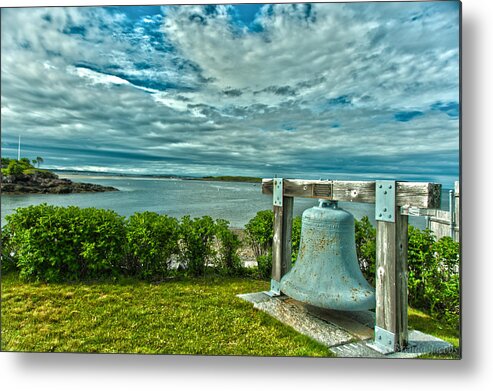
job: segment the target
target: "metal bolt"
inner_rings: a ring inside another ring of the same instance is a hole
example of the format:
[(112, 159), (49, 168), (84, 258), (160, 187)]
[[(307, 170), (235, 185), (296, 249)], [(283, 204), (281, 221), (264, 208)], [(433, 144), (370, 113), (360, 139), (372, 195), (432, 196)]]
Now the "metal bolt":
[(382, 217), (382, 214), (380, 212), (379, 217)]
[(384, 191), (384, 194), (387, 194), (387, 191)]
[(382, 188), (382, 185), (379, 185), (379, 188)]
[(390, 214), (387, 216), (390, 218), (392, 218), (392, 215)]
[(392, 185), (389, 185), (389, 189), (392, 189)]
[(387, 208), (383, 208), (385, 209), (382, 211), (387, 212)]

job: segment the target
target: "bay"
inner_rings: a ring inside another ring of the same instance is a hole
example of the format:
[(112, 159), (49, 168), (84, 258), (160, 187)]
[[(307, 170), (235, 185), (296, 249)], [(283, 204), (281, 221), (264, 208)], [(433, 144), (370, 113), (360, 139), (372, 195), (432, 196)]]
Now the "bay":
[[(127, 217), (136, 212), (151, 211), (179, 218), (185, 215), (196, 217), (208, 215), (215, 219), (224, 219), (230, 222), (231, 227), (242, 228), (258, 211), (272, 208), (272, 197), (261, 193), (261, 184), (257, 183), (224, 182), (191, 180), (117, 176), (58, 175), (62, 178), (66, 178), (79, 182), (86, 182), (115, 187), (121, 191), (115, 192), (67, 194), (1, 195), (1, 222), (2, 226), (6, 223), (5, 216), (15, 212), (16, 208), (44, 203), (61, 206), (75, 205), (81, 207), (91, 207), (115, 210), (119, 214)], [(367, 215), (374, 224), (374, 208), (372, 204), (340, 202), (339, 205), (353, 214), (357, 220)], [(317, 204), (317, 200), (311, 199), (296, 198), (294, 205), (294, 216), (300, 216), (304, 210)], [(421, 217), (410, 217), (410, 224), (422, 229), (425, 227), (425, 219)], [(442, 190), (442, 209), (448, 210), (448, 190)]]

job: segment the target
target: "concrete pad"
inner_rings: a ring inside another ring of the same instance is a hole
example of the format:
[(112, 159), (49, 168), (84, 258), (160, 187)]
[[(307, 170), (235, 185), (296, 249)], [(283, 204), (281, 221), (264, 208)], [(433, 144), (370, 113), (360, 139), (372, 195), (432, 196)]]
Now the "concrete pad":
[(311, 315), (305, 311), (298, 305), (274, 298), (273, 299), (255, 304), (254, 307), (269, 314), (283, 323), (291, 327), (297, 331), (312, 338), (328, 347), (343, 344), (354, 340), (353, 336), (345, 331), (330, 323), (321, 320)]
[(355, 342), (329, 348), (337, 357), (350, 358), (386, 358), (383, 354), (375, 350), (368, 347), (366, 343), (362, 341)]
[[(358, 316), (352, 312), (337, 311), (319, 308), (309, 305), (305, 305), (305, 307), (309, 313), (325, 321), (330, 322), (347, 331), (359, 339), (363, 340), (368, 339), (372, 339), (374, 336), (374, 328), (373, 330), (374, 318), (370, 316), (370, 320), (365, 319), (365, 323), (355, 319), (364, 318), (365, 315)], [(371, 311), (357, 311), (366, 313)]]
[(271, 298), (263, 292), (254, 292), (256, 293), (239, 294), (236, 296), (246, 301), (250, 302), (254, 304), (259, 303), (270, 300)]
[(370, 311), (361, 311), (349, 312), (324, 309), (305, 304), (286, 296), (272, 297), (263, 292), (236, 295), (242, 299), (252, 303), (254, 307), (265, 312), (299, 332), (327, 346), (338, 357), (367, 358), (415, 358), (425, 354), (435, 354), (453, 351), (453, 345), (433, 336), (414, 330), (409, 330), (409, 346), (401, 352), (384, 354), (373, 346), (375, 318), (374, 313)]
[(426, 334), (416, 330), (410, 330), (408, 336), (408, 346), (401, 352), (392, 353), (385, 356), (387, 358), (414, 358), (426, 354), (436, 354), (452, 352), (454, 349), (453, 345), (436, 337)]

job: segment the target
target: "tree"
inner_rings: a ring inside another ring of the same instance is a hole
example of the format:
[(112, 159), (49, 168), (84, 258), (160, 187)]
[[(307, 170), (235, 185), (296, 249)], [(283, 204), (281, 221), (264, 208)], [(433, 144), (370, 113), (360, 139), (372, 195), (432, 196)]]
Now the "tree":
[[(38, 156), (36, 159), (36, 161), (39, 169), (41, 163), (45, 162), (44, 161), (44, 159), (43, 158)], [(34, 160), (33, 161), (34, 163)]]

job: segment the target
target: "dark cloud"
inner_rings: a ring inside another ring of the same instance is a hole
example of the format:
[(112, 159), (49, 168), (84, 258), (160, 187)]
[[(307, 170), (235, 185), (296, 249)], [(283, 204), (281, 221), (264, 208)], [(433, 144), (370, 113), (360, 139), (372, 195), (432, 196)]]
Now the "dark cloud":
[(418, 117), (420, 117), (424, 115), (424, 113), (420, 111), (408, 111), (404, 112), (398, 112), (394, 114), (394, 117), (396, 121), (403, 122), (407, 122)]

